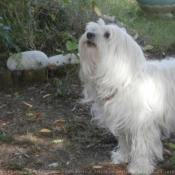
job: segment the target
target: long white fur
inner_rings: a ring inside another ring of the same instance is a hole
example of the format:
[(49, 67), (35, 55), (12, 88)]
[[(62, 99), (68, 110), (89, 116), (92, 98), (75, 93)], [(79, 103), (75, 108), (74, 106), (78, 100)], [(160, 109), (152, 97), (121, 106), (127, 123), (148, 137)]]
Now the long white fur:
[[(87, 24), (86, 31), (81, 38), (79, 42), (80, 64), (80, 77), (84, 85), (84, 102), (93, 102), (92, 109), (94, 120), (97, 120), (98, 124), (109, 129), (119, 140), (119, 149), (113, 152), (112, 155), (113, 162), (117, 164), (129, 162), (127, 170), (132, 174), (151, 174), (154, 169), (156, 159), (162, 160), (162, 146), (161, 139), (162, 133), (166, 135), (175, 130), (175, 60), (172, 58), (168, 58), (161, 61), (147, 61), (139, 45), (125, 32), (117, 26), (112, 24), (106, 25), (101, 18), (97, 23), (91, 22)], [(87, 44), (87, 33), (92, 31), (95, 35), (93, 41), (96, 45), (96, 47), (89, 47)], [(103, 37), (106, 32), (110, 34), (109, 38)], [(106, 100), (109, 96), (110, 100)]]

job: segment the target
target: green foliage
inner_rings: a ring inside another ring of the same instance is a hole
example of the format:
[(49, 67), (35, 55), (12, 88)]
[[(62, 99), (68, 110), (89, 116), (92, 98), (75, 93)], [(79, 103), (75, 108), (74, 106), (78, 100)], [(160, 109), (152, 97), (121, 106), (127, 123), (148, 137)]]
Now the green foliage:
[[(165, 142), (166, 145), (173, 149), (175, 149), (175, 144), (167, 142), (166, 144)], [(172, 161), (174, 165), (175, 163), (175, 151), (174, 151), (172, 157)]]
[(168, 143), (164, 143), (171, 148), (175, 149), (175, 144), (171, 143), (170, 143), (166, 142)]
[(17, 51), (21, 50), (14, 44), (14, 43), (9, 33), (10, 29), (10, 27), (6, 26), (4, 26), (4, 20), (1, 16), (0, 18), (0, 38), (1, 42), (0, 47), (4, 47), (5, 50), (9, 50), (9, 48), (13, 48)]
[(42, 62), (40, 61), (36, 61), (36, 65), (39, 67), (43, 66), (42, 65)]
[(8, 160), (5, 161), (7, 165), (10, 170), (22, 170), (24, 167), (26, 165), (19, 162)]
[(174, 150), (172, 158), (173, 164), (175, 164), (175, 152)]
[(64, 83), (63, 85), (63, 81), (59, 80), (57, 82), (57, 94), (55, 94), (61, 97), (67, 97), (71, 96), (71, 90), (66, 88), (65, 85)]
[(20, 52), (18, 53), (10, 54), (10, 56), (14, 59), (15, 59), (16, 64), (17, 62), (17, 67), (19, 67), (21, 65), (22, 53)]
[(124, 24), (127, 29), (128, 32), (132, 34), (133, 30), (137, 32), (142, 41), (144, 40), (144, 44), (146, 45), (150, 45), (154, 46), (156, 52), (162, 53), (167, 51), (168, 49), (172, 49), (175, 45), (175, 25), (174, 21), (175, 17), (173, 14), (172, 18), (171, 18), (161, 15), (159, 15), (149, 14), (143, 11), (139, 6), (136, 1), (126, 0), (120, 1), (112, 0), (108, 1), (104, 1), (96, 0), (100, 7), (104, 7), (103, 10), (107, 14), (113, 15), (120, 21)]
[(15, 92), (14, 95), (14, 97), (17, 97), (15, 98), (19, 97), (19, 93), (17, 92)]
[[(69, 53), (73, 53), (77, 56), (78, 41), (79, 37), (84, 29), (85, 24), (92, 18), (92, 14), (94, 14), (92, 7), (92, 3), (96, 3), (89, 0), (74, 1), (66, 0), (51, 0), (39, 0), (35, 1), (31, 0), (8, 0), (4, 1), (0, 0), (0, 39), (4, 42), (1, 45), (1, 52), (14, 53), (23, 51), (28, 50), (40, 50), (52, 55), (58, 52), (65, 54)], [(96, 14), (100, 10), (96, 4), (94, 7)], [(4, 27), (8, 26), (9, 30), (5, 30)]]
[(57, 90), (57, 94), (61, 96), (63, 95), (62, 89), (63, 83), (61, 80), (57, 79), (55, 79), (54, 84), (56, 84), (58, 86)]
[(45, 50), (51, 53), (55, 52), (58, 47), (61, 51), (65, 49), (65, 44), (67, 39), (65, 34), (73, 35), (69, 32), (71, 27), (67, 21), (68, 17), (66, 13), (66, 8), (61, 1), (55, 0), (52, 1), (48, 0), (40, 0), (36, 1), (30, 0), (6, 0), (8, 1), (0, 2), (0, 16), (2, 16), (4, 20), (4, 24), (11, 27), (11, 32), (9, 33), (1, 28), (0, 29), (0, 39), (3, 37), (4, 42), (1, 47), (5, 51), (4, 44), (9, 43), (8, 47), (10, 50), (9, 46), (15, 46), (15, 50), (10, 51), (14, 52), (17, 50), (17, 45), (22, 50)]
[(78, 48), (78, 44), (76, 42), (68, 41), (67, 40), (66, 47), (68, 51), (70, 51), (74, 50)]
[(13, 135), (2, 133), (4, 134), (0, 135), (0, 142), (5, 142), (9, 143), (15, 140), (15, 139)]
[(0, 0), (0, 38), (2, 42), (0, 44), (0, 55), (5, 52), (8, 53), (12, 52), (13, 53), (28, 50), (39, 50), (43, 51), (47, 54), (52, 55), (59, 52), (64, 54), (73, 53), (77, 55), (78, 42), (79, 36), (83, 33), (86, 23), (90, 21), (95, 21), (104, 14), (114, 15), (120, 21), (125, 24), (130, 33), (131, 29), (137, 31), (139, 36), (144, 37), (145, 45), (153, 45), (156, 51), (163, 52), (175, 45), (175, 30), (171, 30), (175, 27), (174, 18), (160, 17), (147, 14), (141, 10), (136, 1), (126, 0), (121, 1), (111, 0), (107, 1), (103, 0), (83, 0), (79, 1), (61, 0), (39, 0), (35, 1), (31, 0), (8, 0), (4, 1)]
[(17, 157), (22, 158), (22, 156), (29, 158), (30, 158), (29, 155), (27, 155), (23, 149), (18, 147), (16, 147), (17, 151), (16, 153), (15, 151), (15, 156), (19, 156)]

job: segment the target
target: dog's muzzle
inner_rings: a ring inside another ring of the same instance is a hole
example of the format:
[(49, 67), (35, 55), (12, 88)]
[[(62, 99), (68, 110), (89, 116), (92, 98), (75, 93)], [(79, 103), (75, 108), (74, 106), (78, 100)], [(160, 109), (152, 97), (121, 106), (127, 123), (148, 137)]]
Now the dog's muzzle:
[(95, 33), (91, 32), (88, 32), (87, 35), (87, 45), (90, 47), (96, 47), (96, 44), (94, 43)]

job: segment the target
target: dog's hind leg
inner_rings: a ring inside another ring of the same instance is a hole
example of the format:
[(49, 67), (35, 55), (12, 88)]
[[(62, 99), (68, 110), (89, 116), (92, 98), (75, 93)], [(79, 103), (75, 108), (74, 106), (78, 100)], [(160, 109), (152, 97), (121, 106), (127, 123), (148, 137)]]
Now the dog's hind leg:
[(115, 151), (112, 151), (112, 157), (111, 155), (112, 161), (115, 163), (113, 164), (117, 164), (128, 163), (129, 162), (129, 158), (130, 150), (128, 144), (126, 140), (126, 138), (124, 135), (123, 137), (119, 137), (118, 141), (119, 143), (118, 142), (118, 147), (116, 148), (119, 148)]
[(160, 133), (158, 129), (153, 124), (152, 126), (144, 129), (142, 128), (144, 127), (140, 128), (136, 134), (132, 135), (132, 140), (131, 138), (132, 143), (131, 148), (131, 159), (130, 163), (127, 168), (129, 173), (130, 173), (133, 175), (139, 174), (144, 175), (150, 175), (154, 170), (155, 163), (155, 159), (163, 159), (162, 154), (162, 144), (160, 138)]

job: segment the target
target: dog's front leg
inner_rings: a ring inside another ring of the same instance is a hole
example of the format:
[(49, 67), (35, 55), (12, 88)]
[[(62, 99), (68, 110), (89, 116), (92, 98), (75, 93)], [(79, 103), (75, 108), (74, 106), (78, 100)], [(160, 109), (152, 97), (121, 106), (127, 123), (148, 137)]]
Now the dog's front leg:
[(126, 138), (124, 134), (122, 137), (121, 135), (118, 139), (118, 149), (116, 151), (112, 151), (112, 155), (111, 157), (113, 162), (116, 164), (128, 163), (129, 161), (129, 156), (130, 152), (127, 141), (126, 142)]
[(152, 127), (146, 128), (144, 128), (144, 126), (138, 130), (136, 134), (132, 134), (131, 139), (131, 159), (130, 163), (127, 168), (128, 168), (128, 172), (132, 174), (133, 175), (149, 175), (154, 171), (154, 167), (155, 163), (154, 164), (155, 159), (163, 159), (162, 156), (162, 144), (160, 138), (160, 133), (158, 129), (153, 124)]

